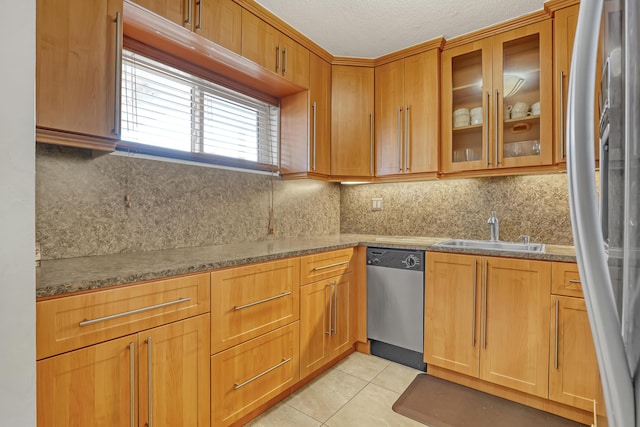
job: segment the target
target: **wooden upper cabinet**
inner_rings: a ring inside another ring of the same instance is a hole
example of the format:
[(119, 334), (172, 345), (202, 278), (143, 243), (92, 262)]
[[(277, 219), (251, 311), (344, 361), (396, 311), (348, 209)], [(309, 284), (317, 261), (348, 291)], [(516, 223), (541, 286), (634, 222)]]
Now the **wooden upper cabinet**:
[[(120, 61), (119, 50), (122, 37), (122, 0), (66, 0), (56, 1), (38, 0), (36, 6), (36, 124), (39, 130), (54, 130), (97, 137), (110, 140), (119, 138), (116, 112), (120, 102), (116, 95), (116, 85), (120, 78), (116, 74), (116, 62)], [(49, 142), (38, 134), (37, 141)], [(105, 148), (113, 147), (112, 143), (105, 142)]]
[(137, 4), (152, 12), (165, 18), (181, 26), (192, 29), (194, 18), (194, 9), (193, 4), (196, 0), (132, 0)]
[(332, 70), (331, 115), (331, 175), (349, 178), (371, 177), (374, 173), (373, 141), (374, 135), (374, 68), (364, 67), (333, 65)]
[(195, 12), (195, 18), (194, 31), (211, 41), (236, 53), (241, 55), (242, 39), (242, 8), (231, 0), (191, 0), (196, 2), (198, 6)]
[(549, 165), (553, 162), (552, 95), (552, 32), (551, 19), (539, 22), (501, 33), (489, 38), (445, 50), (442, 55), (442, 158), (444, 172), (457, 172), (478, 169), (494, 169)]
[(376, 176), (412, 173), (438, 172), (439, 120), (439, 53), (437, 49), (432, 49), (426, 52), (377, 67), (375, 71), (376, 148)]
[(482, 296), (482, 331), (480, 353), (480, 378), (507, 387), (548, 399), (548, 382), (549, 378), (548, 361), (549, 323), (551, 279), (551, 262), (485, 257), (483, 261), (484, 280)]
[[(554, 22), (553, 26), (554, 32), (554, 105), (555, 111), (554, 118), (555, 154), (556, 162), (561, 163), (566, 162), (567, 153), (566, 136), (566, 121), (568, 90), (571, 62), (579, 9), (578, 4), (555, 11), (554, 16)], [(599, 160), (599, 121), (600, 117), (599, 110), (599, 99), (601, 68), (601, 55), (598, 53), (598, 64), (596, 70), (596, 79), (594, 83), (596, 88), (594, 103), (594, 142), (595, 158)]]
[(330, 173), (331, 91), (331, 66), (315, 54), (311, 53), (309, 71), (309, 89), (280, 99), (280, 128), (281, 154), (280, 173), (285, 176), (327, 177)]
[(242, 13), (242, 56), (282, 76), (303, 88), (309, 88), (309, 51), (305, 48), (253, 14), (243, 8)]

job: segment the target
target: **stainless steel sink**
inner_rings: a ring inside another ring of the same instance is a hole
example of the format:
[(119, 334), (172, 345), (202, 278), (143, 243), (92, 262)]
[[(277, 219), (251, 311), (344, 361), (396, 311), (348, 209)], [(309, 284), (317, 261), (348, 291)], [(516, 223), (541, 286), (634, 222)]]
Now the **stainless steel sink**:
[(458, 239), (454, 239), (443, 242), (435, 243), (434, 246), (438, 246), (451, 248), (470, 249), (476, 249), (500, 251), (522, 252), (533, 253), (545, 253), (546, 248), (545, 244), (535, 243), (506, 242), (500, 241), (470, 240)]

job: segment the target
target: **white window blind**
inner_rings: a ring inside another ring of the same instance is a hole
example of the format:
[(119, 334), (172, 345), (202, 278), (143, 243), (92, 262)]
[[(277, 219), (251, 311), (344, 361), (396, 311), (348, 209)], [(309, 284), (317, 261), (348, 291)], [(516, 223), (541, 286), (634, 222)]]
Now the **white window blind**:
[[(186, 158), (248, 168), (274, 170), (278, 165), (278, 107), (234, 91), (129, 51), (123, 51), (122, 110), (122, 149), (130, 149), (134, 146), (144, 152), (147, 146), (150, 154), (162, 153), (171, 157)], [(186, 157), (179, 153), (190, 153)]]

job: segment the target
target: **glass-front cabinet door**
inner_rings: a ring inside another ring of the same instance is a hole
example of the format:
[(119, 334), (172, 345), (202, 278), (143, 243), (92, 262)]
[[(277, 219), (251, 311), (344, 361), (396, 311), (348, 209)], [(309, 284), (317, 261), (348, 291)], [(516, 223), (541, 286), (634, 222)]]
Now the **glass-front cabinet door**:
[(489, 167), (489, 141), (492, 128), (490, 119), (492, 84), (492, 69), (491, 38), (479, 41), (446, 50), (442, 53), (442, 164), (444, 172), (455, 172)]
[(552, 139), (553, 135), (552, 95), (552, 29), (550, 20), (494, 36), (493, 48), (495, 116), (496, 124), (494, 140), (494, 167), (509, 167), (530, 166), (551, 164), (553, 155)]
[(444, 172), (459, 172), (483, 169), (508, 168), (526, 166), (548, 165), (552, 163), (552, 55), (551, 20), (529, 25), (491, 37), (445, 50), (442, 55), (442, 163)]

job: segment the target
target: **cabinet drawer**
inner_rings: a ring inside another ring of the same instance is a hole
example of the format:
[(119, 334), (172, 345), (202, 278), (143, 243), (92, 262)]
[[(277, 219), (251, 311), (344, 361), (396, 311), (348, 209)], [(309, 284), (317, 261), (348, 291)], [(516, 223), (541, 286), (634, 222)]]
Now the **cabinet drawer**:
[(211, 409), (213, 426), (229, 425), (240, 418), (294, 385), (299, 380), (299, 321), (217, 354), (211, 357), (211, 380), (212, 400)]
[(352, 271), (352, 264), (353, 248), (338, 250), (305, 256), (301, 257), (301, 284), (306, 284), (343, 274)]
[(577, 263), (570, 263), (554, 262), (552, 265), (552, 294), (577, 297), (583, 298), (582, 286), (579, 274)]
[(209, 273), (201, 274), (157, 281), (36, 302), (36, 328), (37, 360), (160, 325), (208, 312), (210, 301), (210, 283)]
[(299, 316), (299, 258), (293, 258), (211, 272), (212, 319), (211, 338), (211, 349), (213, 354), (297, 320)]

